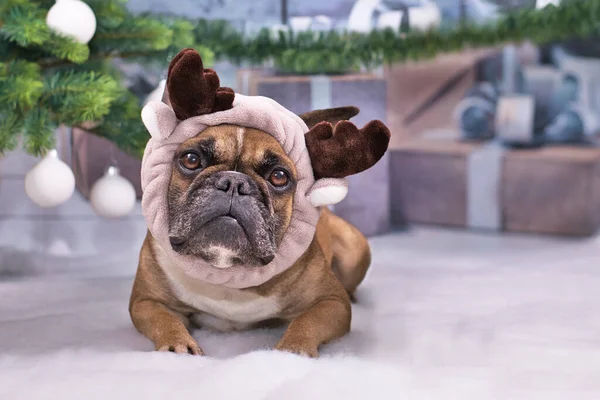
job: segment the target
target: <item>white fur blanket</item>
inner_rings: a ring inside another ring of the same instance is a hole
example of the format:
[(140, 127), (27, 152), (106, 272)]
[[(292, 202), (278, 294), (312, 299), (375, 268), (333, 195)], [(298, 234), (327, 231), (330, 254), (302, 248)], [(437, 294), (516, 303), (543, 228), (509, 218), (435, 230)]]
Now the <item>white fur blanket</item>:
[(151, 352), (152, 344), (134, 330), (126, 310), (133, 270), (99, 265), (94, 276), (78, 274), (12, 278), (0, 280), (0, 400), (77, 399), (237, 399), (412, 399), (511, 400), (600, 399), (600, 247), (597, 239), (582, 242), (490, 236), (422, 230), (413, 233), (393, 235), (373, 240), (375, 262), (354, 308), (353, 332), (341, 341), (325, 347), (318, 361), (266, 350), (277, 342), (281, 330), (268, 330), (229, 334), (196, 331), (194, 335), (209, 356), (204, 358)]

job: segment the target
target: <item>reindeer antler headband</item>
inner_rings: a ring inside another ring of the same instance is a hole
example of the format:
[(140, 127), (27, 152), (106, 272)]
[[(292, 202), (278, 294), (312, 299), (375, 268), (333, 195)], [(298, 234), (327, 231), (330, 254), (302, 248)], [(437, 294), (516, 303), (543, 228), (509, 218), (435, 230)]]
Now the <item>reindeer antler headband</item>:
[(215, 71), (211, 69), (204, 69), (202, 60), (199, 54), (193, 49), (185, 49), (175, 56), (170, 64), (168, 72), (167, 87), (170, 101), (176, 116), (181, 121), (196, 116), (232, 109), (235, 95), (233, 89), (220, 87), (220, 81)]
[[(357, 114), (356, 108), (342, 108), (325, 113), (321, 111), (306, 114), (301, 118), (268, 97), (236, 95), (230, 88), (221, 88), (218, 76), (212, 69), (204, 69), (200, 55), (194, 49), (185, 49), (176, 56), (170, 64), (167, 83), (170, 106), (160, 102), (150, 102), (143, 109), (142, 118), (152, 137), (148, 142), (142, 163), (143, 212), (152, 235), (172, 260), (182, 266), (188, 275), (207, 282), (239, 288), (259, 285), (292, 265), (306, 250), (313, 239), (319, 216), (318, 206), (334, 204), (342, 200), (348, 191), (344, 177), (369, 169), (382, 157), (387, 149), (391, 133), (381, 121), (371, 121), (361, 130), (349, 121), (340, 121), (335, 115)], [(201, 133), (207, 127), (221, 124), (233, 124), (265, 131), (276, 139), (296, 166), (298, 179), (291, 222), (274, 260), (265, 267), (251, 269), (240, 265), (223, 270), (178, 254), (171, 250), (168, 238), (168, 221), (167, 198), (173, 154), (181, 143)]]

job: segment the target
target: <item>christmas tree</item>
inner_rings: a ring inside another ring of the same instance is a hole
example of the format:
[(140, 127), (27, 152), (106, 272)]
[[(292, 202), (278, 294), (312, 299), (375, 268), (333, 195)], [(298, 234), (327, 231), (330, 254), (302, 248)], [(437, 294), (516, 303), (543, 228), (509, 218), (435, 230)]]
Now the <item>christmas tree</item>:
[(132, 15), (127, 9), (123, 0), (41, 0), (1, 0), (0, 5), (0, 121), (0, 154), (15, 149), (20, 143), (29, 154), (40, 155), (54, 147), (55, 130), (59, 125), (72, 126), (84, 126), (88, 131), (108, 139), (124, 150), (136, 156), (140, 155), (149, 136), (140, 121), (141, 100), (122, 85), (122, 72), (115, 66), (114, 58), (151, 65), (166, 66), (170, 58), (184, 47), (195, 47), (209, 64), (213, 56), (210, 50), (199, 45), (196, 40), (193, 23), (184, 19), (149, 15)]

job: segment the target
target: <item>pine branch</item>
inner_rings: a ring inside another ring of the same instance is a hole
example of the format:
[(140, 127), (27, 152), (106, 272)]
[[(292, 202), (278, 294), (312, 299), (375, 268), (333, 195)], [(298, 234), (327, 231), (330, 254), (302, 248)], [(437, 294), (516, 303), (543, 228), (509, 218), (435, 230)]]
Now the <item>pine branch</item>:
[(38, 156), (53, 145), (53, 128), (61, 123), (72, 124), (100, 120), (109, 113), (111, 105), (125, 91), (113, 77), (92, 72), (76, 72), (58, 73), (44, 79), (40, 75), (40, 70), (37, 64), (24, 61), (8, 63), (0, 63), (0, 103), (8, 105), (2, 114), (3, 121), (0, 127), (0, 152), (14, 148), (22, 129), (25, 135), (24, 148), (30, 153)]
[(60, 124), (77, 126), (92, 121), (97, 125), (93, 132), (114, 142), (122, 149), (141, 157), (148, 135), (140, 119), (141, 108), (139, 99), (119, 85), (121, 78), (107, 62), (114, 58), (125, 58), (146, 63), (157, 62), (162, 66), (183, 47), (196, 47), (202, 53), (208, 67), (212, 63), (213, 53), (196, 43), (195, 24), (180, 18), (145, 16), (131, 16), (121, 0), (86, 0), (96, 14), (98, 29), (89, 47), (57, 34), (48, 28), (45, 22), (46, 11), (55, 3), (51, 0), (4, 0), (0, 5), (0, 59), (0, 103), (10, 106), (2, 111), (0, 126), (0, 152), (15, 148), (21, 133), (26, 151), (37, 156), (53, 146), (53, 129)]
[(68, 125), (80, 124), (86, 121), (96, 121), (108, 114), (111, 104), (121, 95), (124, 89), (120, 87), (117, 81), (108, 75), (99, 75), (93, 72), (69, 72), (64, 74), (59, 73), (46, 80), (45, 90), (40, 102), (47, 105), (54, 115), (55, 120)]
[(125, 6), (126, 0), (86, 0), (87, 4), (93, 9), (97, 22), (97, 26), (102, 27), (105, 29), (111, 29), (117, 27), (130, 17), (130, 14)]
[(87, 61), (90, 55), (90, 50), (87, 45), (75, 42), (73, 39), (62, 36), (52, 32), (48, 41), (48, 46), (52, 46), (45, 49), (48, 53), (59, 59), (64, 59), (76, 64), (81, 64)]
[(15, 43), (19, 46), (25, 48), (33, 48), (51, 55), (60, 59), (65, 59), (78, 64), (86, 61), (89, 55), (89, 48), (85, 45), (77, 42), (71, 38), (62, 36), (52, 31), (47, 25), (45, 19), (47, 11), (39, 7), (38, 3), (32, 2), (20, 2), (6, 9), (5, 15), (0, 14), (0, 38), (7, 41)]
[(24, 123), (21, 113), (16, 112), (4, 113), (0, 113), (0, 156), (17, 148), (18, 144), (18, 133), (22, 130)]
[(600, 0), (572, 0), (563, 2), (558, 6), (549, 6), (541, 10), (525, 9), (501, 16), (496, 22), (480, 24), (466, 22), (454, 28), (440, 30), (403, 32), (391, 29), (375, 30), (369, 33), (339, 32), (280, 32), (275, 36), (265, 28), (253, 37), (246, 37), (226, 21), (200, 21), (196, 28), (197, 41), (213, 49), (217, 57), (238, 63), (246, 62), (253, 64), (274, 60), (278, 70), (285, 73), (306, 74), (338, 74), (352, 72), (359, 66), (369, 69), (389, 63), (431, 59), (439, 54), (460, 51), (464, 49), (499, 46), (529, 40), (536, 44), (541, 45), (573, 38), (585, 38), (600, 34)]
[(36, 64), (23, 61), (17, 61), (9, 63), (0, 63), (0, 101), (7, 109), (18, 110), (24, 112), (36, 105), (43, 92), (44, 86), (40, 76), (39, 68)]
[[(157, 53), (139, 51), (125, 52), (115, 51), (105, 53), (97, 53), (89, 57), (86, 61), (91, 62), (96, 61), (107, 60), (117, 58), (123, 59), (138, 58), (150, 57)], [(39, 65), (41, 66), (42, 70), (47, 70), (67, 66), (73, 66), (74, 63), (67, 60), (47, 59), (39, 61)]]
[(98, 26), (96, 33), (90, 44), (93, 53), (107, 53), (119, 48), (121, 52), (144, 52), (162, 50), (166, 49), (173, 41), (173, 31), (158, 20), (147, 17), (131, 16), (116, 27), (108, 29), (104, 26)]
[(3, 0), (0, 4), (0, 15), (4, 15), (9, 12), (10, 9), (17, 6), (26, 6), (33, 2), (30, 0)]
[(2, 18), (2, 25), (0, 29), (0, 35), (8, 40), (16, 43), (21, 46), (25, 47), (33, 45), (43, 45), (50, 37), (50, 31), (47, 26), (43, 17), (42, 10), (38, 9), (34, 4), (22, 4), (20, 5), (11, 7)]
[[(124, 25), (109, 29), (109, 33), (97, 33), (90, 44), (92, 52), (87, 61), (107, 60), (115, 58), (124, 59), (130, 59), (144, 63), (156, 61), (164, 65), (183, 48), (189, 47), (197, 49), (202, 55), (206, 65), (211, 66), (214, 61), (214, 53), (205, 46), (200, 45), (196, 42), (195, 25), (190, 21), (181, 18), (163, 17), (154, 19), (152, 24), (148, 25), (149, 17), (142, 17), (137, 20), (130, 20)], [(67, 60), (50, 58), (40, 60), (39, 63), (44, 70), (68, 66), (73, 63)], [(160, 31), (153, 30), (154, 24), (160, 24)], [(169, 30), (169, 34), (163, 34), (164, 30)]]
[(36, 107), (27, 114), (24, 121), (24, 135), (23, 146), (27, 153), (37, 156), (41, 156), (45, 151), (54, 147), (55, 145), (55, 138), (54, 131), (57, 125), (52, 121), (50, 113), (48, 110), (40, 107)]
[(247, 42), (243, 37), (228, 21), (220, 20), (200, 20), (196, 25), (195, 31), (196, 41), (201, 44), (211, 49), (214, 53), (217, 59), (228, 59), (235, 62), (240, 63), (246, 58), (249, 52), (246, 47)]
[(103, 137), (113, 142), (122, 150), (136, 157), (141, 159), (144, 148), (148, 140), (149, 135), (140, 118), (141, 110), (140, 100), (130, 92), (126, 92), (111, 105), (109, 113), (102, 119), (101, 124), (91, 129), (85, 129), (98, 136)]

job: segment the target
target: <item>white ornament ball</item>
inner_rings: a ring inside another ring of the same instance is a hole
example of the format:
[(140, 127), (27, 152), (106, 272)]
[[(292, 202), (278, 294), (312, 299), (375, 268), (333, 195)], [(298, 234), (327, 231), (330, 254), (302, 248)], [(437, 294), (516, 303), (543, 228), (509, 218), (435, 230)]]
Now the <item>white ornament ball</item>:
[(96, 214), (105, 218), (120, 218), (126, 216), (133, 210), (136, 200), (136, 193), (132, 184), (120, 175), (118, 168), (111, 166), (103, 177), (96, 182), (91, 189), (90, 200), (92, 207)]
[(29, 171), (25, 178), (25, 191), (32, 201), (41, 207), (48, 208), (57, 206), (69, 200), (74, 192), (75, 186), (75, 180), (74, 175), (70, 167), (58, 158), (58, 152), (52, 149), (48, 154)]
[(73, 38), (79, 42), (85, 44), (89, 42), (95, 34), (96, 28), (96, 18), (92, 9), (85, 3), (79, 0), (57, 0), (55, 4), (50, 8), (46, 18), (46, 22), (49, 27), (56, 32)]

